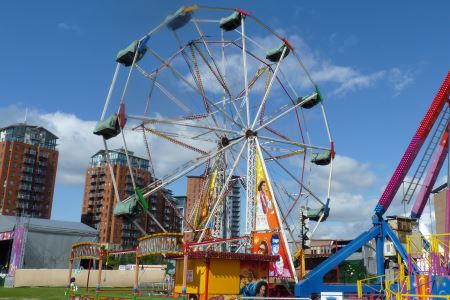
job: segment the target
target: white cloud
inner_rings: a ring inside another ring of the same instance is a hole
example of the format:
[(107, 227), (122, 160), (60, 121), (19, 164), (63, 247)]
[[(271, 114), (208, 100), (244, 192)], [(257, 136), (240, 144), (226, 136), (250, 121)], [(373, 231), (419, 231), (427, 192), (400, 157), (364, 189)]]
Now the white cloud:
[[(277, 30), (281, 35), (287, 37), (315, 82), (322, 85), (328, 83), (326, 90), (331, 91), (329, 95), (341, 96), (351, 92), (372, 87), (381, 82), (385, 82), (397, 95), (407, 86), (413, 82), (414, 78), (412, 72), (402, 70), (396, 67), (366, 72), (362, 72), (351, 66), (340, 65), (327, 58), (322, 56), (319, 52), (315, 51), (297, 34), (288, 35), (282, 30)], [(232, 87), (238, 86), (243, 89), (243, 64), (242, 57), (238, 50), (231, 53), (226, 51), (226, 60), (225, 67), (227, 76), (227, 83)], [(309, 80), (293, 57), (289, 55), (281, 65), (281, 69), (293, 86), (301, 93), (303, 89), (311, 87)], [(264, 60), (265, 50), (279, 46), (280, 42), (276, 37), (269, 35), (264, 37), (256, 36), (251, 37), (257, 46), (251, 40), (247, 42), (248, 50)], [(205, 90), (215, 94), (223, 93), (223, 89), (205, 64), (199, 63), (202, 76), (202, 82)], [(249, 56), (247, 61), (249, 80), (256, 72), (261, 63)], [(352, 46), (358, 43), (358, 37), (351, 36), (344, 41), (344, 46)], [(264, 87), (264, 75), (253, 88), (253, 92), (261, 92)], [(214, 57), (221, 57), (218, 49), (212, 52)], [(192, 76), (186, 72), (186, 78), (193, 83)]]
[(58, 23), (57, 28), (63, 31), (72, 31), (78, 34), (81, 34), (81, 30), (79, 26), (76, 24), (69, 24), (62, 22), (60, 23)]
[[(355, 194), (373, 188), (376, 182), (376, 176), (370, 169), (370, 163), (361, 163), (349, 157), (340, 155), (336, 155), (334, 160), (332, 180), (332, 190), (333, 194), (338, 193), (347, 193), (351, 190)], [(327, 167), (319, 167), (314, 169), (314, 173), (311, 174), (310, 183), (311, 181), (313, 190), (319, 191), (318, 194), (325, 194), (328, 180), (328, 175), (329, 171)]]
[[(28, 113), (27, 123), (31, 125), (39, 125), (44, 127), (59, 137), (57, 149), (59, 152), (59, 157), (57, 175), (57, 182), (62, 184), (75, 185), (82, 185), (84, 182), (85, 172), (90, 163), (90, 157), (99, 150), (104, 149), (102, 139), (92, 133), (97, 121), (87, 120), (83, 120), (72, 114), (62, 112), (42, 113), (36, 110), (30, 110)], [(149, 134), (147, 135), (153, 156), (156, 174), (167, 174), (176, 166), (193, 158), (195, 153), (175, 145), (172, 143), (153, 136)], [(1, 121), (0, 126), (5, 126), (19, 122), (23, 122), (25, 114), (25, 110), (14, 106), (10, 106), (5, 108), (0, 108), (0, 117)], [(141, 132), (132, 132), (127, 130), (125, 133), (128, 149), (135, 152), (136, 155), (146, 158), (148, 157), (147, 153), (145, 149), (143, 137)], [(109, 149), (116, 149), (123, 146), (122, 140), (119, 136), (108, 141)], [(209, 151), (211, 147), (211, 143), (197, 143), (196, 146)], [(176, 131), (181, 134), (188, 132), (185, 128), (176, 128)]]
[(400, 69), (396, 68), (392, 68), (389, 72), (389, 74), (388, 79), (390, 84), (396, 93), (396, 95), (400, 94), (401, 91), (406, 87), (414, 82), (414, 77), (412, 73), (408, 71), (409, 72), (402, 72)]
[(332, 94), (341, 95), (345, 94), (350, 91), (353, 91), (373, 86), (374, 84), (385, 76), (385, 71), (381, 71), (373, 73), (367, 75), (363, 75), (356, 73), (348, 77), (344, 75), (338, 74), (337, 79), (339, 79), (341, 85), (332, 92)]
[[(321, 223), (313, 238), (327, 238), (350, 239), (361, 233), (363, 229), (371, 227), (371, 218), (374, 213), (374, 209), (378, 199), (372, 198), (368, 198), (368, 194), (373, 190), (377, 182), (377, 177), (370, 168), (370, 164), (359, 162), (349, 157), (340, 155), (336, 155), (333, 168), (333, 175), (330, 206), (330, 214), (327, 221)], [(326, 191), (328, 176), (328, 168), (324, 167), (316, 168), (310, 179), (312, 190), (321, 196), (326, 195)]]

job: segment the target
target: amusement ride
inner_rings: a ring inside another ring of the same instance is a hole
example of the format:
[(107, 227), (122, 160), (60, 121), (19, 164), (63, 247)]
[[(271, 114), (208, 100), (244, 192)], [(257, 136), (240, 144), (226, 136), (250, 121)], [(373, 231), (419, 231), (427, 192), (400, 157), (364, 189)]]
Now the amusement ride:
[[(330, 213), (332, 172), (335, 151), (321, 92), (302, 60), (302, 56), (289, 41), (246, 10), (192, 5), (181, 8), (143, 36), (118, 53), (113, 78), (101, 116), (94, 133), (102, 137), (111, 178), (116, 178), (107, 153), (112, 140), (119, 141), (125, 152), (134, 192), (128, 196), (120, 195), (117, 185), (113, 180), (116, 199), (114, 215), (132, 220), (143, 235), (136, 249), (136, 257), (159, 253), (184, 259), (177, 268), (181, 288), (179, 295), (189, 293), (188, 259), (205, 259), (207, 273), (210, 266), (209, 258), (227, 258), (241, 260), (270, 262), (267, 279), (295, 282), (294, 296), (307, 297), (324, 292), (363, 293), (386, 288), (382, 280), (378, 279), (378, 289), (371, 285), (326, 284), (323, 279), (326, 274), (371, 240), (376, 239), (376, 261), (378, 278), (384, 277), (384, 243), (387, 238), (395, 245), (404, 273), (409, 272), (409, 288), (419, 268), (388, 224), (384, 216), (430, 133), (428, 144), (405, 194), (404, 203), (416, 198), (410, 217), (415, 220), (420, 218), (448, 151), (448, 103), (450, 79), (448, 75), (375, 208), (372, 229), (362, 234), (304, 276), (302, 254), (322, 221), (326, 221)], [(149, 208), (150, 199), (159, 192), (184, 222), (184, 235), (167, 232)], [(231, 236), (231, 222), (227, 217), (228, 193), (237, 185), (245, 196), (240, 199), (245, 212), (245, 222), (242, 236)], [(188, 209), (183, 213), (178, 210), (171, 195), (163, 191), (179, 189), (190, 174), (202, 178), (201, 185)], [(152, 182), (145, 186), (139, 186), (133, 172), (131, 150), (149, 159)], [(164, 234), (149, 235), (139, 221), (142, 214), (150, 217)], [(164, 235), (171, 238), (164, 243), (168, 248), (158, 250), (159, 242)], [(396, 286), (396, 293), (406, 292), (399, 282)], [(208, 275), (203, 296), (208, 299)], [(308, 221), (316, 222), (309, 231)], [(444, 257), (448, 261), (448, 243)], [(435, 255), (443, 255), (434, 247)], [(440, 269), (439, 277), (446, 272)]]

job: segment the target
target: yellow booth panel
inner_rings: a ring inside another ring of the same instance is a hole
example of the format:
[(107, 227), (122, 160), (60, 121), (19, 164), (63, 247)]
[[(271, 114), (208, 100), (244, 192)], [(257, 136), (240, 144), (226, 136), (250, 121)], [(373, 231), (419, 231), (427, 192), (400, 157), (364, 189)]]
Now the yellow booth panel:
[(225, 295), (235, 295), (239, 294), (240, 274), (240, 260), (220, 259), (210, 259), (209, 286), (208, 294)]
[[(205, 264), (204, 259), (188, 259), (187, 276), (187, 294), (203, 294), (205, 290), (205, 278), (206, 280), (205, 271)], [(176, 260), (175, 293), (182, 293), (183, 273), (183, 260)]]

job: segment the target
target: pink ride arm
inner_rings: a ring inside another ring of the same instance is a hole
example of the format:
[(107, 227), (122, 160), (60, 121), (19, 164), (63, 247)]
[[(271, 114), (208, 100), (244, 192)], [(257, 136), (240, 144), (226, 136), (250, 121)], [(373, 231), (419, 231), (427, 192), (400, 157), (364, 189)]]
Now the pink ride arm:
[(375, 211), (378, 216), (382, 216), (386, 211), (390, 205), (395, 195), (416, 157), (423, 144), (440, 113), (448, 100), (450, 89), (450, 72), (449, 72), (426, 114), (403, 156), (399, 164), (382, 195), (375, 209)]
[(432, 163), (431, 167), (426, 176), (413, 207), (411, 213), (411, 218), (420, 218), (422, 214), (430, 194), (433, 187), (447, 155), (448, 151), (448, 127), (443, 135), (438, 147), (437, 151)]

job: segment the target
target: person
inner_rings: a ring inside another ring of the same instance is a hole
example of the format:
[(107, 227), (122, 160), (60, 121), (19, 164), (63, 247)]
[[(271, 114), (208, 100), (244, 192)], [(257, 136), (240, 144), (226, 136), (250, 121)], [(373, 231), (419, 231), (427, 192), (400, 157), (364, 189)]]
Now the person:
[(267, 297), (268, 287), (267, 281), (261, 280), (257, 282), (255, 288), (255, 296), (258, 297)]
[(274, 233), (271, 238), (271, 250), (272, 248), (271, 254), (274, 255), (278, 255), (278, 260), (272, 263), (271, 270), (270, 269), (271, 276), (277, 277), (279, 276), (283, 276), (284, 263), (283, 259), (281, 255), (279, 255), (280, 245), (280, 238), (278, 233)]
[(262, 180), (261, 180), (258, 185), (257, 201), (256, 210), (256, 230), (265, 230), (270, 229), (269, 226), (268, 222), (267, 215), (270, 209), (272, 209), (271, 201), (268, 197), (267, 192), (266, 181)]
[(264, 240), (262, 240), (258, 248), (257, 254), (268, 254), (268, 245), (266, 241)]
[(78, 288), (75, 284), (75, 277), (71, 277), (70, 280), (70, 290), (75, 291), (79, 290), (78, 289)]

